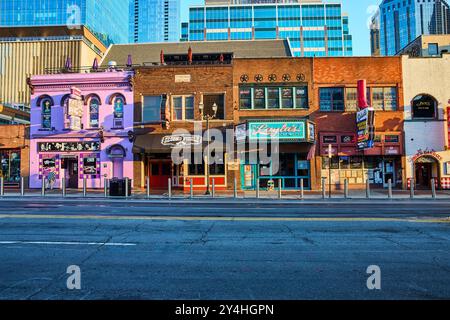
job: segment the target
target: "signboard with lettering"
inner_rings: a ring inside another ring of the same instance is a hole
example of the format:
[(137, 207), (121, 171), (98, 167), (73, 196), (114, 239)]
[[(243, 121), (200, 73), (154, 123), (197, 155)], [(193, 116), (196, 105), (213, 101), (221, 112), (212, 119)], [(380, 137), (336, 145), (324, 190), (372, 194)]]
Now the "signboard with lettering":
[(249, 140), (266, 140), (270, 139), (289, 140), (307, 140), (306, 129), (306, 121), (298, 121), (296, 122), (249, 122)]
[(182, 134), (178, 135), (174, 134), (172, 135), (164, 136), (161, 141), (161, 145), (174, 148), (181, 147), (187, 147), (192, 146), (201, 145), (203, 141), (202, 136), (194, 135), (184, 135)]
[(175, 82), (178, 83), (187, 83), (191, 82), (191, 75), (187, 74), (189, 75), (175, 75)]
[(435, 99), (428, 95), (418, 95), (412, 102), (412, 104), (413, 118), (434, 119), (436, 116), (436, 104)]
[(357, 112), (356, 116), (357, 128), (357, 144), (359, 150), (369, 149), (374, 146), (374, 133), (373, 129), (374, 117), (374, 113), (373, 109), (366, 108)]
[(38, 152), (72, 152), (95, 151), (100, 151), (100, 142), (46, 142), (42, 143), (38, 143)]

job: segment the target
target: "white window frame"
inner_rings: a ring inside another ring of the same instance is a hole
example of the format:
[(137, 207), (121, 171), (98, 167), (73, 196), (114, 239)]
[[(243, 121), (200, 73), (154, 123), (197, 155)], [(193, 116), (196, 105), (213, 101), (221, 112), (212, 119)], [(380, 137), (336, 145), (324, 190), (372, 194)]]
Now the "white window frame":
[[(195, 121), (195, 96), (193, 95), (173, 95), (171, 98), (171, 115), (172, 121), (176, 122), (177, 121)], [(186, 99), (188, 98), (192, 98), (194, 102), (193, 107), (194, 113), (194, 117), (191, 119), (186, 119)], [(183, 118), (179, 119), (176, 118), (175, 105), (174, 100), (177, 98), (181, 98), (182, 104), (182, 108), (181, 106), (182, 112), (182, 117)]]

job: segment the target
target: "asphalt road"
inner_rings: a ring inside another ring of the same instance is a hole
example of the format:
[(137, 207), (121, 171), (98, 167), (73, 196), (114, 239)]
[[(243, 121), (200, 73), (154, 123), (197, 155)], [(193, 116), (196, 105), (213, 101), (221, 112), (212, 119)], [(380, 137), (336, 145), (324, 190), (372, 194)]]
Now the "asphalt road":
[[(450, 299), (450, 202), (395, 202), (309, 203), (305, 204), (278, 202), (244, 203), (208, 202), (181, 202), (171, 205), (162, 202), (72, 201), (9, 200), (0, 202), (0, 299), (214, 299), (251, 300), (308, 299)], [(381, 271), (381, 290), (368, 290), (366, 283), (369, 275), (365, 271), (369, 265), (378, 265)], [(79, 266), (81, 271), (81, 290), (68, 290), (66, 284), (68, 276), (67, 267), (72, 265)]]

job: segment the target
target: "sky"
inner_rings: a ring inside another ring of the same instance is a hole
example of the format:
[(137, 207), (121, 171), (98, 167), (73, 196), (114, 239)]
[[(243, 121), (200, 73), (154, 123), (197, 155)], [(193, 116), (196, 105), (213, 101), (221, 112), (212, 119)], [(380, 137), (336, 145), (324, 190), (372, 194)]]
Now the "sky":
[[(354, 56), (370, 56), (370, 34), (368, 26), (368, 22), (375, 11), (376, 7), (381, 1), (379, 0), (342, 0), (343, 6), (343, 11), (349, 14), (350, 32), (353, 37), (353, 52)], [(188, 9), (190, 5), (200, 5), (204, 4), (204, 0), (181, 0), (182, 12), (182, 21), (188, 21)]]

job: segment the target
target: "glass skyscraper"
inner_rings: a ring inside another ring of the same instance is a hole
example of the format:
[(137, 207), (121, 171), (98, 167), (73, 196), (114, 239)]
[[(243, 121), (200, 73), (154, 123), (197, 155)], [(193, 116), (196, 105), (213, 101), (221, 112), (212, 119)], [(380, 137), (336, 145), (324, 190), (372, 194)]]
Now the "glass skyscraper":
[(104, 44), (108, 45), (111, 43), (127, 43), (129, 37), (128, 33), (129, 17), (129, 4), (128, 0), (49, 0), (0, 0), (0, 27), (19, 27), (42, 26), (62, 26), (66, 25), (71, 28), (76, 28), (77, 25), (83, 25), (98, 37)]
[(384, 0), (380, 6), (380, 41), (381, 55), (388, 56), (394, 55), (404, 48), (408, 44), (421, 35), (440, 34), (446, 34), (450, 33), (450, 13), (449, 6), (444, 0)]
[(277, 0), (232, 0), (228, 1), (218, 0), (206, 1), (206, 6), (194, 6), (190, 8), (189, 17), (189, 41), (235, 40), (264, 39), (289, 39), (294, 55), (299, 57), (326, 56), (352, 56), (352, 37), (349, 32), (348, 17), (342, 13), (342, 6), (340, 2), (324, 2), (317, 0), (302, 1), (298, 0), (283, 1)]
[(132, 43), (155, 42), (176, 42), (180, 41), (180, 0), (130, 0), (130, 37), (129, 41)]

